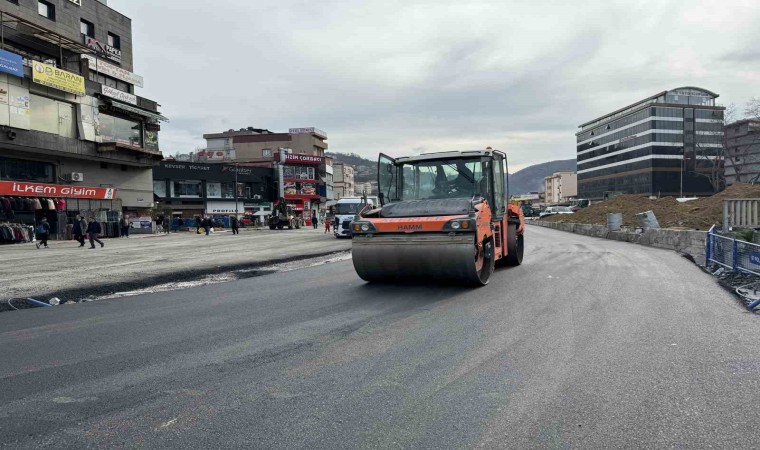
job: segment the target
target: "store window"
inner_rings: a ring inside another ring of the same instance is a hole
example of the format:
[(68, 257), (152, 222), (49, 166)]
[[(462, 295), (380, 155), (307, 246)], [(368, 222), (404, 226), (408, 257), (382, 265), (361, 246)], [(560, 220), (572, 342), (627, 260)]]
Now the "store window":
[(221, 198), (222, 196), (221, 187), (221, 183), (217, 182), (206, 182), (207, 192), (207, 198)]
[(142, 126), (140, 122), (128, 120), (100, 113), (99, 115), (99, 124), (96, 125), (96, 133), (101, 138), (100, 142), (113, 142), (138, 148), (142, 147), (141, 128)]
[(51, 20), (55, 21), (55, 6), (49, 2), (42, 0), (38, 0), (38, 11), (39, 15), (43, 16)]
[(48, 163), (7, 158), (0, 157), (0, 179), (4, 180), (36, 182), (46, 182), (51, 183), (55, 181), (55, 172), (53, 164)]
[(172, 183), (172, 197), (189, 198), (198, 198), (202, 197), (202, 182), (198, 180), (177, 180)]
[(86, 20), (82, 19), (80, 19), (80, 33), (86, 36), (90, 37), (94, 37), (95, 33), (95, 28), (94, 24)]

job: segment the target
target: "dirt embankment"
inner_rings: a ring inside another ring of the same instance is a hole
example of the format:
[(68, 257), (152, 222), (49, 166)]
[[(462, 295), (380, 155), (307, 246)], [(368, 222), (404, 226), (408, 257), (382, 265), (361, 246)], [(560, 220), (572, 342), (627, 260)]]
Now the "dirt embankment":
[(628, 195), (622, 195), (607, 201), (594, 204), (573, 214), (556, 215), (545, 218), (549, 222), (568, 222), (607, 225), (607, 213), (623, 213), (623, 225), (632, 227), (639, 226), (634, 214), (652, 210), (662, 228), (678, 228), (702, 230), (707, 230), (714, 224), (720, 224), (722, 220), (722, 200), (727, 199), (750, 198), (760, 198), (760, 185), (753, 185), (741, 183), (731, 186), (716, 195), (682, 203), (677, 202), (674, 197), (665, 197), (657, 199), (650, 199), (646, 196)]

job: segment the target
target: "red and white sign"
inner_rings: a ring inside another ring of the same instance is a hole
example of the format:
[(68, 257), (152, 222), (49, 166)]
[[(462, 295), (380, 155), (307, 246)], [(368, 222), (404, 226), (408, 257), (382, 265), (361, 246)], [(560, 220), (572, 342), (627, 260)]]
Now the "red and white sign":
[(92, 199), (113, 199), (115, 195), (116, 189), (112, 188), (48, 184), (6, 181), (0, 181), (0, 195), (38, 197), (56, 197), (69, 198)]
[(293, 163), (308, 164), (319, 165), (321, 162), (321, 156), (315, 156), (302, 154), (286, 153), (286, 163)]

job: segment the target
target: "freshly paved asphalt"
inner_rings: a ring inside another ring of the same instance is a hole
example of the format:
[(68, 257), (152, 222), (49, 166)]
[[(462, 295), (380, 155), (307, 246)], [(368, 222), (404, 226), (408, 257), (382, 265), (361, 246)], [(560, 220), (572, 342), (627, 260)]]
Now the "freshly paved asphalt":
[(77, 305), (0, 314), (0, 443), (11, 448), (430, 448), (628, 448), (755, 447), (760, 440), (758, 417), (760, 366), (760, 322), (689, 261), (672, 252), (529, 227), (524, 265), (497, 271), (489, 285), (479, 289), (430, 285), (367, 285), (355, 276), (350, 261), (199, 288)]

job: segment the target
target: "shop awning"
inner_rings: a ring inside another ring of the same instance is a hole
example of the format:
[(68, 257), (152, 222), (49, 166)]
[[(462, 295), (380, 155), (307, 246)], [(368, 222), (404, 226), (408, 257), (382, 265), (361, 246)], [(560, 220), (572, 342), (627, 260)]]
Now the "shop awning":
[(145, 116), (161, 121), (169, 122), (169, 119), (162, 115), (156, 112), (150, 111), (131, 105), (114, 100), (108, 99), (113, 106), (122, 110)]

